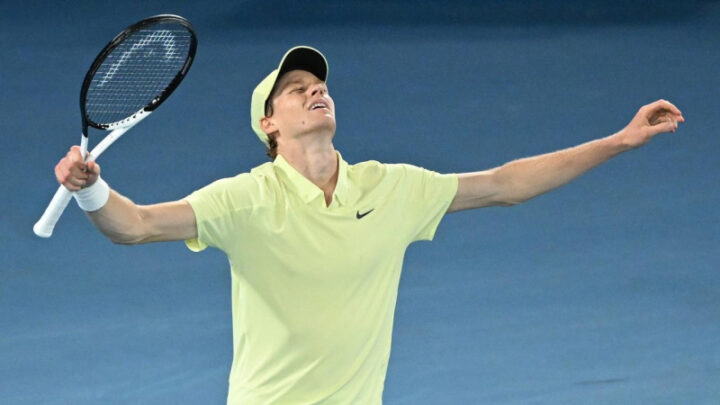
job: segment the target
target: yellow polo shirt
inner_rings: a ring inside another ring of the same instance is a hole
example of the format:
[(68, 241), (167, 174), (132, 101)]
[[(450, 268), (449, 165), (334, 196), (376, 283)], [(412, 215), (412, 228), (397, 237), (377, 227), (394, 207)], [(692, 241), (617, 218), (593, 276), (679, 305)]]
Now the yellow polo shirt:
[(402, 264), (406, 248), (413, 241), (430, 240), (457, 191), (457, 175), (444, 175), (407, 164), (386, 164), (370, 161), (349, 165), (338, 152), (339, 174), (331, 205), (326, 206), (322, 191), (290, 165), (282, 156), (235, 177), (218, 180), (186, 197), (195, 212), (199, 237), (185, 242), (192, 251), (200, 251), (210, 245), (227, 253), (231, 268), (234, 355), (229, 380), (228, 404), (381, 404), (391, 344), (393, 319)]

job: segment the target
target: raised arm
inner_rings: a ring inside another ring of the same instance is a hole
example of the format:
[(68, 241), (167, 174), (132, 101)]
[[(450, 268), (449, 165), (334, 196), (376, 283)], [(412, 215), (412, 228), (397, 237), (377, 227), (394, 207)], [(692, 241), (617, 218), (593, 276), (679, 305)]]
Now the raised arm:
[[(102, 208), (87, 213), (90, 219), (97, 228), (114, 243), (125, 244), (136, 244), (161, 241), (182, 240), (193, 238), (197, 236), (197, 228), (193, 210), (187, 202), (182, 200), (146, 206), (138, 205), (111, 189), (107, 202)], [(79, 147), (74, 146), (55, 168), (56, 177), (59, 183), (72, 191), (78, 191), (91, 186), (96, 182), (100, 174), (100, 166), (94, 162), (83, 163)]]
[(621, 153), (641, 146), (658, 134), (677, 130), (678, 122), (685, 122), (682, 113), (674, 105), (664, 100), (660, 100), (641, 107), (630, 123), (622, 130), (608, 137), (596, 140), (571, 148), (555, 152), (513, 161), (496, 168), (484, 171), (459, 174), (458, 191), (447, 212), (491, 206), (511, 206), (528, 200), (567, 183), (596, 166)]

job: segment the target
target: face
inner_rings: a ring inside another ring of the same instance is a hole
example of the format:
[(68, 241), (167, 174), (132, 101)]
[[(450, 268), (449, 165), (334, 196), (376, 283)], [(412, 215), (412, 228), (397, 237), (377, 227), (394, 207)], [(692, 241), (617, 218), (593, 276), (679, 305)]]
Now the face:
[(294, 138), (309, 134), (316, 134), (321, 133), (333, 136), (336, 128), (334, 103), (328, 92), (326, 84), (310, 72), (299, 70), (293, 70), (283, 75), (277, 84), (276, 90), (271, 101), (272, 105), (272, 116), (261, 119), (261, 125), (266, 133), (279, 132), (279, 136), (285, 138)]

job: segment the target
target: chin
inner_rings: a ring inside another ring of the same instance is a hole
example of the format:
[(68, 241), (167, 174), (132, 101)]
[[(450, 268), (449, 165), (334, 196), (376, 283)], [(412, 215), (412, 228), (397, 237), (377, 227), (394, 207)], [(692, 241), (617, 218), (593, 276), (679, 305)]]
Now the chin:
[(321, 128), (329, 130), (333, 133), (335, 132), (336, 128), (336, 122), (334, 117), (332, 116), (326, 116), (324, 122), (318, 125), (318, 128)]

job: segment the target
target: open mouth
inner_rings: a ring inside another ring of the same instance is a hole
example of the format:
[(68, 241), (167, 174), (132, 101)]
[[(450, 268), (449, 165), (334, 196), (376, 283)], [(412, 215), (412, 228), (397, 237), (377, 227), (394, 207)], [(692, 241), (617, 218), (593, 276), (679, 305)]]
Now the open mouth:
[(323, 102), (316, 102), (311, 105), (310, 110), (325, 109), (329, 109), (327, 104)]

